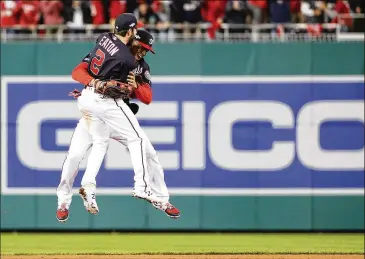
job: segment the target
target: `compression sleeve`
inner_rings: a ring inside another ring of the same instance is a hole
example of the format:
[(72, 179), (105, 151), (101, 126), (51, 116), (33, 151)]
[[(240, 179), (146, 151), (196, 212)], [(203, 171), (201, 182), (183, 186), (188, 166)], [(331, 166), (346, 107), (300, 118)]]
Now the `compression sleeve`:
[(76, 66), (72, 72), (72, 78), (76, 81), (84, 85), (88, 85), (93, 78), (88, 72), (88, 63), (84, 62), (82, 62), (77, 66)]
[(142, 102), (146, 104), (150, 104), (152, 100), (152, 89), (148, 83), (141, 83), (143, 84), (139, 84), (137, 89), (133, 91), (136, 98), (140, 100)]

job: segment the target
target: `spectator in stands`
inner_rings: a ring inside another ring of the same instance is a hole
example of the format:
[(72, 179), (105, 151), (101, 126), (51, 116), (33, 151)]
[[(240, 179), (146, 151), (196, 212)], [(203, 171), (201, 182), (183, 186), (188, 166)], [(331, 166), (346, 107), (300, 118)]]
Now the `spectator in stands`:
[[(183, 7), (185, 15), (185, 22), (189, 24), (196, 24), (201, 22), (202, 21), (201, 8), (201, 1), (190, 0), (186, 0), (184, 3)], [(186, 29), (185, 31), (188, 35), (192, 33), (196, 33), (196, 28), (189, 28), (191, 29)]]
[(126, 0), (126, 11), (124, 12), (130, 13), (134, 13), (134, 11), (138, 8), (138, 4), (140, 0)]
[(290, 0), (290, 5), (291, 17), (291, 21), (294, 23), (302, 23), (303, 21), (303, 17), (301, 11), (301, 0)]
[[(246, 24), (251, 22), (253, 17), (249, 15), (251, 14), (249, 11), (246, 6), (244, 1), (236, 0), (229, 0), (226, 5), (226, 9), (225, 14), (223, 21), (224, 23), (233, 24)], [(233, 28), (228, 30), (231, 33), (242, 33), (246, 30), (237, 28)]]
[(348, 1), (352, 11), (353, 12), (356, 14), (364, 14), (365, 6), (365, 1), (363, 0), (350, 0)]
[(227, 0), (215, 1), (208, 0), (204, 0), (202, 8), (202, 17), (204, 21), (211, 23), (211, 25), (208, 30), (208, 34), (210, 39), (214, 39), (215, 37), (216, 31), (220, 28), (224, 18)]
[(304, 22), (307, 23), (323, 23), (324, 21), (324, 11), (326, 8), (325, 3), (326, 2), (322, 1), (303, 0), (301, 4), (301, 11), (303, 15)]
[(180, 27), (181, 28), (176, 28), (175, 27), (174, 32), (178, 33), (182, 33), (182, 25), (184, 21), (185, 17), (185, 15), (183, 7), (183, 1), (179, 0), (171, 0), (170, 5), (169, 3), (170, 15), (170, 22), (174, 24), (178, 27)]
[[(154, 25), (154, 27), (159, 25), (158, 24), (160, 23), (160, 19), (158, 15), (152, 10), (151, 6), (144, 1), (143, 2), (141, 1), (139, 5), (137, 10), (134, 13), (138, 21), (142, 22), (143, 23), (148, 26), (149, 25)], [(154, 32), (157, 30), (151, 29), (148, 31)]]
[(95, 25), (105, 24), (106, 22), (105, 16), (104, 5), (102, 1), (100, 0), (92, 0), (94, 1), (90, 1), (91, 14), (92, 18), (92, 24)]
[(291, 19), (290, 2), (287, 0), (269, 0), (269, 4), (270, 20), (271, 23), (280, 24), (284, 23), (288, 23), (292, 20)]
[(0, 11), (1, 9), (1, 14), (0, 27), (10, 27), (17, 24), (17, 22), (16, 18), (14, 14), (16, 9), (16, 2), (14, 1), (2, 1), (0, 2), (1, 6)]
[(252, 23), (254, 24), (263, 23), (267, 22), (267, 15), (268, 5), (267, 0), (248, 0), (247, 3), (249, 8), (253, 14), (253, 18)]
[(186, 0), (183, 5), (183, 7), (185, 14), (185, 22), (187, 22), (193, 24), (200, 22), (202, 20), (201, 13), (201, 2), (199, 1), (190, 0)]
[[(100, 25), (109, 23), (113, 24), (118, 15), (125, 12), (135, 13), (139, 20), (152, 27), (156, 27), (159, 32), (163, 31), (167, 32), (170, 24), (182, 25), (174, 31), (180, 33), (187, 32), (191, 33), (195, 31), (185, 29), (184, 24), (188, 23), (194, 26), (204, 21), (211, 24), (207, 31), (210, 38), (214, 40), (216, 31), (220, 28), (222, 23), (236, 24), (263, 23), (267, 22), (279, 24), (294, 22), (311, 23), (304, 29), (316, 34), (327, 30), (335, 30), (327, 26), (320, 25), (324, 22), (329, 22), (341, 24), (344, 31), (351, 31), (364, 32), (364, 18), (356, 18), (356, 14), (364, 14), (365, 0), (327, 0), (323, 1), (307, 0), (85, 0), (81, 1), (75, 0), (44, 0), (40, 1), (20, 0), (8, 1), (0, 1), (1, 7), (1, 27), (20, 25), (25, 27), (20, 33), (29, 32), (39, 23), (43, 23), (47, 25), (58, 25), (64, 22), (72, 28), (73, 32), (85, 32), (81, 27), (86, 24)], [(229, 32), (245, 32), (241, 29), (230, 29)], [(99, 29), (93, 31), (99, 33), (110, 29)]]
[[(170, 18), (172, 23), (176, 23), (177, 25), (181, 27), (181, 29), (175, 29), (175, 32), (179, 33), (183, 33), (183, 25), (184, 23), (195, 24), (201, 21), (202, 20), (201, 13), (201, 2), (199, 1), (185, 0), (187, 1), (176, 0), (172, 0), (170, 6)], [(185, 29), (185, 32), (194, 32), (194, 30)]]
[(168, 1), (154, 1), (154, 2), (151, 7), (152, 9), (160, 19), (159, 23), (157, 25), (157, 29), (159, 30), (160, 34), (160, 38), (165, 36), (165, 39), (167, 35), (165, 34), (167, 33), (171, 23), (170, 22), (170, 13), (169, 6), (170, 2)]
[(365, 7), (365, 1), (363, 0), (350, 0), (349, 2), (353, 13), (355, 14), (353, 25), (353, 32), (360, 32), (364, 33), (365, 31), (365, 19), (364, 15)]
[(284, 28), (283, 24), (288, 23), (290, 23), (292, 18), (291, 19), (290, 1), (288, 0), (269, 0), (268, 5), (269, 3), (269, 22), (275, 24), (276, 24), (276, 28), (272, 30), (271, 31), (273, 35), (279, 36), (283, 36), (285, 32), (290, 31), (290, 29), (288, 28)]
[(126, 7), (127, 9), (126, 2), (125, 0), (123, 1), (111, 1), (109, 4), (109, 12), (110, 18), (109, 22), (112, 26), (110, 27), (114, 28), (115, 19), (121, 14), (126, 12)]
[(39, 1), (18, 1), (16, 7), (14, 11), (14, 15), (19, 18), (17, 24), (18, 24), (24, 27), (24, 29), (17, 32), (21, 33), (29, 33), (32, 31), (29, 31), (35, 29), (37, 24), (38, 24), (40, 16)]
[(71, 27), (70, 31), (68, 32), (73, 32), (77, 33), (80, 32), (84, 32), (85, 30), (79, 28), (86, 24), (91, 24), (92, 22), (91, 11), (89, 2), (85, 1), (77, 1), (73, 0), (75, 1), (69, 1), (64, 3), (64, 11), (65, 15), (64, 19), (67, 25)]
[[(168, 4), (171, 2), (169, 0), (165, 1), (157, 0), (151, 0), (153, 1), (149, 4), (152, 9), (156, 14), (161, 6), (162, 5), (164, 5), (164, 2)], [(146, 1), (147, 3), (150, 1)]]
[(341, 30), (346, 32), (352, 29), (352, 25), (353, 21), (351, 14), (351, 10), (350, 6), (347, 1), (340, 0), (336, 0), (335, 4), (330, 7), (327, 4), (327, 8), (324, 10), (327, 16), (331, 19), (330, 22), (333, 23), (337, 23), (341, 25)]
[(170, 21), (170, 8), (169, 10), (170, 1), (154, 1), (154, 2), (151, 6), (152, 10), (157, 14), (162, 22), (169, 23)]
[[(45, 25), (59, 25), (63, 23), (64, 22), (63, 18), (61, 14), (63, 8), (63, 4), (61, 1), (55, 0), (51, 0), (53, 1), (40, 1), (40, 10), (43, 17), (43, 21)], [(56, 32), (58, 28), (54, 28), (56, 29), (49, 30), (46, 32)]]

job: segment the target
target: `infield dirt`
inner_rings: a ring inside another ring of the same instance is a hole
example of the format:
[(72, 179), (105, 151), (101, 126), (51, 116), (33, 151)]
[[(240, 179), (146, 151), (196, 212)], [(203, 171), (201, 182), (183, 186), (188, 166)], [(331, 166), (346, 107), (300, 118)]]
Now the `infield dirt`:
[(250, 255), (246, 254), (244, 255), (11, 255), (2, 255), (0, 259), (363, 259), (365, 255), (341, 254), (332, 255), (326, 254), (312, 254), (290, 255), (282, 255), (278, 254), (266, 255)]

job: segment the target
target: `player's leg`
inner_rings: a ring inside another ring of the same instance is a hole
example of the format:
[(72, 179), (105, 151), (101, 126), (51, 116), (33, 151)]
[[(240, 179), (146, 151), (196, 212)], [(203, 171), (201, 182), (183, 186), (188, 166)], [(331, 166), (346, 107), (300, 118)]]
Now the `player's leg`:
[(161, 165), (158, 157), (157, 154), (150, 141), (148, 139), (147, 146), (147, 161), (148, 169), (150, 173), (151, 188), (152, 190), (161, 201), (168, 201), (169, 199), (169, 195), (167, 187), (164, 180), (164, 173), (162, 165)]
[(58, 202), (57, 217), (59, 221), (66, 221), (68, 217), (68, 210), (72, 200), (72, 189), (75, 178), (77, 174), (79, 165), (87, 151), (91, 147), (92, 141), (90, 134), (88, 132), (86, 122), (82, 117), (76, 127), (72, 136), (70, 146), (65, 160), (62, 167), (62, 171), (61, 178), (57, 191)]
[(83, 116), (86, 121), (88, 133), (91, 135), (92, 141), (92, 147), (88, 158), (87, 165), (84, 175), (81, 182), (81, 187), (79, 193), (82, 199), (83, 199), (84, 205), (87, 211), (93, 214), (97, 214), (99, 211), (96, 200), (96, 177), (99, 171), (105, 155), (107, 151), (109, 142), (110, 133), (109, 128), (102, 120), (95, 116), (90, 112), (83, 110)]
[[(111, 138), (117, 141), (121, 144), (127, 147), (129, 154), (132, 156), (128, 147), (128, 141), (120, 134), (117, 131), (113, 130), (111, 132)], [(160, 196), (155, 193), (161, 200), (168, 200), (168, 193), (166, 194), (161, 191), (159, 192)], [(147, 152), (146, 156), (146, 160), (147, 168), (150, 176), (152, 173), (150, 169), (151, 169), (149, 162), (149, 157)], [(152, 178), (150, 178), (150, 188), (153, 192), (154, 187), (152, 182)], [(146, 144), (148, 142), (146, 138), (145, 140)], [(154, 188), (158, 191), (159, 189)], [(135, 190), (137, 189), (136, 187)], [(138, 186), (137, 184), (136, 186)]]
[[(79, 99), (80, 110), (94, 115), (102, 119), (110, 128), (114, 135), (118, 136), (117, 139), (123, 140), (128, 147), (130, 153), (135, 175), (134, 180), (135, 184), (132, 196), (139, 198), (145, 199), (153, 204), (153, 206), (163, 211), (170, 217), (175, 218), (180, 217), (180, 212), (168, 202), (169, 195), (164, 180), (164, 175), (163, 170), (156, 153), (151, 143), (140, 126), (137, 119), (133, 113), (123, 100), (113, 100), (108, 98), (104, 99), (96, 94), (90, 94), (90, 90), (84, 90), (83, 95)], [(159, 193), (160, 198), (158, 198), (152, 189), (152, 185), (155, 191)], [(154, 180), (152, 184), (150, 177), (151, 172), (154, 176)], [(84, 91), (88, 91), (89, 94), (84, 95)]]
[[(150, 177), (150, 186), (152, 191), (160, 201), (158, 202), (150, 202), (154, 207), (165, 212), (169, 217), (174, 218), (178, 218), (180, 215), (180, 211), (175, 207), (169, 203), (169, 195), (168, 190), (166, 184), (164, 180), (164, 172), (161, 164), (159, 160), (156, 152), (148, 138), (145, 138), (146, 148), (146, 158), (148, 170)], [(125, 146), (127, 146), (127, 140), (122, 136), (115, 131), (111, 131), (111, 138), (118, 141), (120, 143)]]
[(155, 200), (153, 201), (159, 200), (151, 191), (150, 182), (150, 178), (148, 170), (146, 152), (148, 139), (140, 126), (135, 116), (128, 106), (125, 104), (123, 100), (102, 99), (104, 104), (104, 109), (99, 110), (96, 112), (102, 112), (97, 115), (111, 127), (109, 128), (125, 139), (129, 150), (134, 171), (134, 189), (132, 195), (138, 198), (146, 199), (150, 201)]
[(176, 218), (180, 217), (180, 211), (169, 202), (169, 193), (164, 178), (164, 173), (163, 168), (160, 162), (156, 152), (151, 142), (148, 139), (147, 148), (147, 160), (148, 168), (150, 173), (151, 181), (151, 187), (152, 191), (160, 200), (160, 202), (152, 202), (152, 204), (155, 208), (163, 211), (171, 218)]
[(123, 100), (116, 100), (109, 98), (102, 98), (99, 94), (95, 94), (91, 88), (83, 90), (82, 94), (78, 99), (79, 107), (81, 112), (87, 113), (89, 112), (103, 120), (109, 127), (124, 139), (125, 139), (130, 153), (131, 159), (135, 174), (134, 179), (135, 185), (132, 195), (136, 197), (146, 199), (150, 201), (160, 201), (151, 191), (149, 174), (147, 166), (146, 155), (146, 142), (147, 138), (140, 126), (135, 116), (128, 106), (124, 102)]
[(147, 148), (148, 140), (145, 134), (141, 128), (134, 114), (122, 100), (118, 102), (115, 102), (114, 107), (109, 110), (110, 116), (105, 118), (109, 123), (111, 128), (126, 139), (126, 143), (129, 150), (134, 171), (134, 185), (133, 196), (140, 198), (145, 198), (152, 199), (152, 197), (148, 198), (151, 194), (150, 178), (150, 174), (147, 163)]
[(110, 136), (108, 128), (106, 124), (98, 118), (94, 118), (90, 123), (88, 128), (90, 133), (92, 137), (92, 147), (89, 155), (86, 169), (83, 177), (81, 182), (81, 186), (79, 193), (82, 198), (84, 202), (84, 205), (87, 211), (93, 214), (97, 214), (99, 210), (96, 200), (96, 177), (99, 171), (105, 155), (107, 151), (109, 142), (109, 136)]

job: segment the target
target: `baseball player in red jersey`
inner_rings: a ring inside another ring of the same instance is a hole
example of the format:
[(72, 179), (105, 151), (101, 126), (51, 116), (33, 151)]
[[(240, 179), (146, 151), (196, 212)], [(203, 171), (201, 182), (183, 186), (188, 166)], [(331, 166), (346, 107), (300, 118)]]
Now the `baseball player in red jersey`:
[[(65, 164), (70, 166), (63, 166), (62, 179), (57, 191), (58, 201), (57, 219), (62, 222), (68, 219), (68, 210), (71, 203), (72, 195), (72, 185), (77, 173), (78, 166), (87, 151), (95, 141), (88, 130), (87, 119), (81, 118), (75, 130)], [(152, 35), (145, 31), (138, 31), (132, 44), (130, 49), (138, 64), (134, 72), (137, 76), (137, 83), (133, 74), (127, 78), (128, 83), (134, 90), (130, 97), (138, 99), (145, 104), (149, 104), (152, 99), (152, 93), (150, 77), (150, 70), (148, 65), (143, 58), (148, 51), (154, 53), (152, 47), (153, 39)], [(151, 192), (158, 197), (158, 199), (150, 200), (137, 195), (134, 188), (133, 196), (146, 199), (156, 208), (163, 211), (171, 218), (178, 218), (180, 214), (179, 210), (169, 203), (169, 194), (164, 179), (164, 174), (156, 153), (151, 143), (147, 141), (148, 146), (147, 151), (146, 162), (149, 168)], [(99, 210), (96, 202), (95, 191), (96, 182), (95, 178), (102, 161), (103, 160), (90, 160), (89, 156), (87, 169), (92, 166), (93, 170), (86, 170), (82, 182), (82, 188), (80, 188), (80, 194), (83, 199), (85, 208), (91, 213), (96, 214)], [(73, 71), (72, 76), (75, 80), (85, 85), (95, 80), (88, 72), (88, 62), (82, 62)], [(128, 141), (126, 137), (111, 128), (107, 125), (103, 123), (104, 127), (103, 132), (109, 132), (104, 134), (112, 138), (127, 146), (128, 146)], [(124, 99), (124, 101), (130, 108), (134, 114), (138, 112), (138, 105), (129, 103), (129, 99)], [(76, 98), (81, 95), (76, 89), (72, 94)], [(107, 147), (109, 140), (103, 137), (100, 141), (104, 141)], [(72, 160), (71, 164), (68, 160)]]

